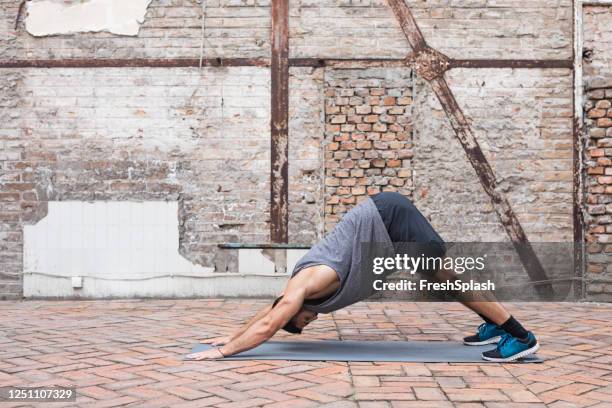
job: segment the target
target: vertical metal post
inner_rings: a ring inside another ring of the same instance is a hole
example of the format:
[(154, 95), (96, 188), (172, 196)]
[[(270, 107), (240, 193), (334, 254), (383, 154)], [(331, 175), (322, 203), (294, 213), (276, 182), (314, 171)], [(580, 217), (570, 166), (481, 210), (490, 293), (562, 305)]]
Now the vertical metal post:
[(270, 241), (276, 243), (288, 243), (288, 81), (289, 77), (288, 40), (288, 0), (272, 0), (271, 7), (271, 131), (271, 170), (270, 233)]

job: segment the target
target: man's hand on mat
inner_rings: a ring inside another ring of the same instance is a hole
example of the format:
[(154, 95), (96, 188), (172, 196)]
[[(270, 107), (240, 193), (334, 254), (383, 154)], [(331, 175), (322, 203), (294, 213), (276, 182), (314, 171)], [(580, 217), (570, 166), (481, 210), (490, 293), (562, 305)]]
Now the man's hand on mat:
[(224, 355), (220, 352), (218, 348), (214, 348), (212, 349), (206, 350), (202, 352), (194, 353), (187, 355), (186, 358), (190, 360), (215, 360), (224, 358)]
[(210, 344), (214, 346), (221, 346), (226, 344), (230, 342), (231, 340), (231, 336), (222, 336), (224, 337), (211, 338), (202, 340), (201, 343)]

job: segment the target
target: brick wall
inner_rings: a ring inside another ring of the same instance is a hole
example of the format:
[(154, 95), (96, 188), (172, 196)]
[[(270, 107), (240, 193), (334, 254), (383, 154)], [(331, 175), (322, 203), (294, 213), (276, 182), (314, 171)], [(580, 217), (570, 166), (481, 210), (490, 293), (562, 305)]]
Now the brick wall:
[(21, 293), (22, 287), (22, 264), (23, 260), (22, 247), (23, 234), (22, 227), (22, 219), (26, 217), (22, 208), (22, 202), (32, 202), (32, 189), (31, 174), (24, 166), (24, 142), (21, 137), (19, 118), (18, 113), (22, 95), (20, 91), (23, 76), (17, 72), (4, 72), (0, 79), (0, 266), (0, 299)]
[[(229, 242), (259, 243), (269, 241), (269, 134), (270, 76), (268, 68), (238, 67), (202, 69), (105, 69), (1, 70), (0, 141), (2, 145), (0, 189), (0, 244), (2, 264), (0, 296), (19, 293), (21, 287), (23, 224), (36, 222), (45, 216), (47, 200), (178, 200), (180, 212), (180, 252), (192, 262), (207, 266), (219, 265), (217, 244)], [(290, 231), (293, 242), (309, 243), (321, 236), (321, 179), (320, 164), (322, 136), (322, 69), (300, 68), (291, 70), (291, 116)], [(235, 265), (223, 259), (223, 266), (236, 273)]]
[(587, 246), (586, 267), (586, 286), (588, 297), (596, 299), (606, 299), (612, 291), (612, 230), (611, 226), (612, 202), (612, 111), (609, 104), (612, 99), (612, 73), (610, 69), (612, 62), (612, 7), (589, 6), (584, 8), (583, 18), (584, 22), (584, 48), (586, 52), (583, 62), (585, 93), (584, 103), (585, 125), (585, 161), (584, 165), (586, 176), (584, 192), (586, 196), (585, 221)]
[[(413, 83), (409, 70), (403, 69), (327, 70), (325, 85), (325, 121), (326, 125), (325, 174), (326, 229), (332, 227), (342, 214), (367, 195), (383, 190), (396, 190), (411, 198), (447, 240), (505, 241), (507, 236), (460, 144), (456, 138), (438, 101), (427, 83), (420, 79)], [(469, 118), (480, 144), (497, 175), (530, 239), (537, 242), (566, 242), (573, 240), (572, 197), (573, 185), (572, 170), (571, 71), (567, 69), (545, 70), (478, 70), (456, 69), (446, 74), (460, 104)]]
[[(454, 58), (570, 58), (572, 54), (572, 0), (549, 0), (406, 0), (428, 43), (433, 47)], [(295, 0), (290, 2), (291, 57), (363, 58), (368, 57), (387, 57), (402, 58), (411, 50), (386, 0)]]
[(293, 67), (290, 71), (289, 94), (289, 132), (290, 136), (289, 145), (289, 242), (299, 244), (311, 244), (321, 238), (323, 234), (323, 222), (324, 166), (321, 165), (323, 157), (324, 129), (324, 107), (322, 101), (324, 82), (324, 69), (301, 68)]
[(612, 7), (605, 7), (590, 6), (584, 7), (583, 18), (583, 24), (584, 48), (587, 52), (587, 58), (585, 58), (583, 66), (584, 73), (583, 74), (587, 86), (598, 86), (597, 82), (603, 80), (604, 82), (612, 76), (610, 69), (612, 65)]
[[(537, 242), (571, 242), (573, 238), (572, 195), (573, 188), (572, 169), (572, 74), (570, 69), (454, 69), (446, 74), (448, 82), (471, 125), (477, 139), (530, 240)], [(508, 239), (492, 206), (450, 125), (446, 115), (428, 83), (419, 79), (416, 84), (413, 122), (415, 131), (413, 167), (415, 188), (414, 202), (431, 220), (442, 236), (449, 241), (503, 241)]]
[[(19, 295), (21, 288), (23, 225), (44, 218), (46, 200), (180, 200), (180, 252), (191, 261), (208, 267), (217, 264), (217, 242), (266, 242), (269, 234), (269, 140), (270, 76), (267, 67), (192, 69), (0, 69), (0, 261), (0, 296)], [(289, 236), (292, 243), (314, 243), (349, 208), (374, 191), (395, 188), (412, 199), (446, 240), (506, 240), (505, 233), (428, 83), (413, 79), (408, 69), (336, 70), (292, 67), (290, 71)], [(571, 70), (565, 69), (453, 69), (445, 74), (531, 241), (572, 241), (572, 175)], [(204, 57), (270, 57), (270, 0), (204, 0), (205, 11), (197, 1), (153, 0), (137, 37), (118, 36), (105, 33), (85, 33), (34, 38), (24, 30), (23, 15), (14, 30), (19, 1), (0, 0), (0, 60), (84, 58), (191, 58)], [(572, 1), (502, 1), (498, 0), (428, 1), (406, 0), (429, 44), (454, 58), (570, 58), (572, 54)], [(290, 2), (290, 57), (345, 58), (372, 57), (403, 58), (410, 49), (386, 0), (296, 0)], [(591, 61), (585, 61), (585, 78), (589, 86), (610, 74), (610, 7), (586, 7), (585, 12), (585, 47), (595, 50)], [(589, 263), (602, 265), (601, 251)], [(591, 147), (596, 148), (599, 141), (590, 138)], [(596, 193), (598, 200), (606, 200), (606, 194)], [(590, 174), (588, 179), (597, 181), (598, 174)], [(588, 122), (597, 135), (596, 122)]]
[[(107, 33), (83, 33), (76, 36), (56, 36), (33, 38), (24, 31), (22, 22), (18, 31), (13, 31), (20, 1), (4, 0), (0, 3), (0, 25), (7, 34), (0, 37), (0, 53), (7, 57), (25, 59), (42, 58), (143, 58), (194, 57), (200, 55), (202, 16), (206, 14), (204, 56), (268, 57), (270, 52), (270, 17), (269, 0), (206, 0), (204, 12), (199, 1), (154, 0), (149, 7), (138, 37), (113, 36)], [(569, 58), (572, 52), (571, 28), (572, 24), (571, 0), (516, 0), (512, 1), (486, 0), (452, 1), (446, 0), (406, 0), (429, 44), (454, 58)], [(295, 0), (290, 2), (291, 57), (404, 57), (409, 48), (386, 0)]]
[(412, 121), (411, 117), (412, 95), (412, 84), (411, 71), (407, 69), (377, 69), (360, 70), (328, 70), (325, 80), (325, 205), (325, 219), (327, 231), (351, 208), (369, 195), (382, 191), (397, 191), (407, 196), (412, 196), (412, 173), (411, 169), (412, 147)]
[[(62, 35), (34, 38), (26, 32), (23, 23), (23, 15), (20, 19), (19, 30), (15, 31), (14, 27), (20, 1), (5, 0), (0, 2), (0, 26), (4, 34), (0, 37), (0, 54), (5, 58), (31, 59), (50, 58), (170, 58), (178, 57), (191, 58), (199, 57), (202, 44), (202, 16), (205, 15), (204, 26), (206, 33), (203, 46), (204, 56), (241, 57), (270, 57), (270, 17), (269, 0), (246, 1), (236, 0), (206, 0), (202, 2), (194, 0), (155, 0), (151, 2), (137, 37), (119, 36), (106, 33), (80, 33), (76, 35)], [(201, 3), (206, 6), (203, 10)]]
[(587, 160), (587, 181), (586, 185), (587, 201), (587, 231), (588, 253), (587, 274), (588, 278), (587, 287), (588, 294), (592, 296), (600, 296), (605, 293), (612, 291), (612, 124), (612, 85), (610, 88), (592, 90), (587, 93), (587, 100), (585, 108), (587, 118), (588, 138), (586, 154)]

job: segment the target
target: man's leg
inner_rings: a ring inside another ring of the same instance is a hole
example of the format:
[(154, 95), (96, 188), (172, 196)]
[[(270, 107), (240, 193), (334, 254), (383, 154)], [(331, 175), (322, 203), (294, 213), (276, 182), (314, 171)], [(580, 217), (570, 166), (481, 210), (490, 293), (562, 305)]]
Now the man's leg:
[[(496, 349), (484, 352), (481, 357), (486, 360), (499, 362), (512, 361), (534, 353), (540, 348), (534, 334), (528, 331), (498, 302), (490, 291), (469, 291), (467, 292), (454, 292), (458, 301), (481, 316), (486, 322), (480, 326), (477, 334), (464, 338), (464, 343), (468, 345), (480, 345), (489, 344), (499, 341)], [(458, 277), (453, 270), (439, 270), (434, 276), (434, 279), (440, 281), (454, 281)]]
[[(510, 315), (505, 308), (501, 305), (490, 291), (469, 291), (462, 293), (456, 293), (458, 301), (479, 315), (488, 323), (493, 323), (500, 326), (510, 318)], [(453, 271), (448, 269), (441, 269), (433, 277), (437, 282), (453, 281), (458, 278), (457, 274)]]
[(495, 301), (459, 301), (465, 306), (476, 313), (486, 322), (491, 324), (495, 324), (499, 326), (503, 325), (511, 316), (507, 310), (499, 303)]
[[(523, 340), (528, 336), (528, 332), (497, 300), (491, 291), (468, 291), (457, 293), (458, 301), (479, 315), (487, 324), (494, 324), (513, 336)], [(451, 270), (444, 269), (439, 271), (434, 275), (434, 279), (440, 281), (454, 280), (458, 278), (457, 274)]]
[[(529, 332), (497, 301), (489, 301), (485, 302), (460, 302), (478, 314), (484, 320), (487, 325), (496, 327), (489, 327), (486, 329), (494, 331), (498, 328), (518, 339), (525, 340), (529, 338)], [(481, 337), (480, 334), (476, 336), (465, 337), (464, 342), (469, 345), (471, 340), (476, 341), (476, 337)]]
[[(443, 257), (446, 250), (443, 240), (427, 220), (413, 204), (410, 200), (397, 193), (385, 192), (372, 197), (386, 226), (391, 240), (400, 250), (404, 247), (409, 256), (416, 249), (417, 254), (433, 252), (435, 256)], [(495, 361), (509, 361), (534, 352), (539, 347), (532, 333), (526, 331), (518, 321), (512, 317), (494, 297), (492, 293), (473, 292), (458, 294), (457, 299), (469, 308), (482, 316), (486, 323), (480, 327), (487, 329), (486, 336), (489, 343), (496, 342), (498, 338), (503, 341), (491, 356), (483, 352), (483, 358)], [(457, 279), (457, 275), (452, 271), (441, 270), (436, 272), (432, 270), (423, 273), (427, 275), (434, 274), (434, 278), (444, 281)], [(526, 341), (528, 345), (528, 350), (512, 341), (503, 340), (506, 332), (518, 341)], [(465, 344), (487, 344), (481, 342), (467, 343)], [(480, 338), (480, 330), (476, 338)], [(511, 347), (506, 347), (509, 342)]]

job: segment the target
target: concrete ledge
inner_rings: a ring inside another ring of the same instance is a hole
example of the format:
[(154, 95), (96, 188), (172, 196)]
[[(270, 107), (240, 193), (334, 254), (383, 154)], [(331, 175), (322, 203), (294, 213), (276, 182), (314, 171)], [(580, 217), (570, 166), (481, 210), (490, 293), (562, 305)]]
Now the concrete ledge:
[(226, 243), (224, 244), (219, 244), (218, 247), (224, 249), (309, 249), (312, 247), (310, 245), (298, 244), (276, 243), (247, 244), (243, 243)]

